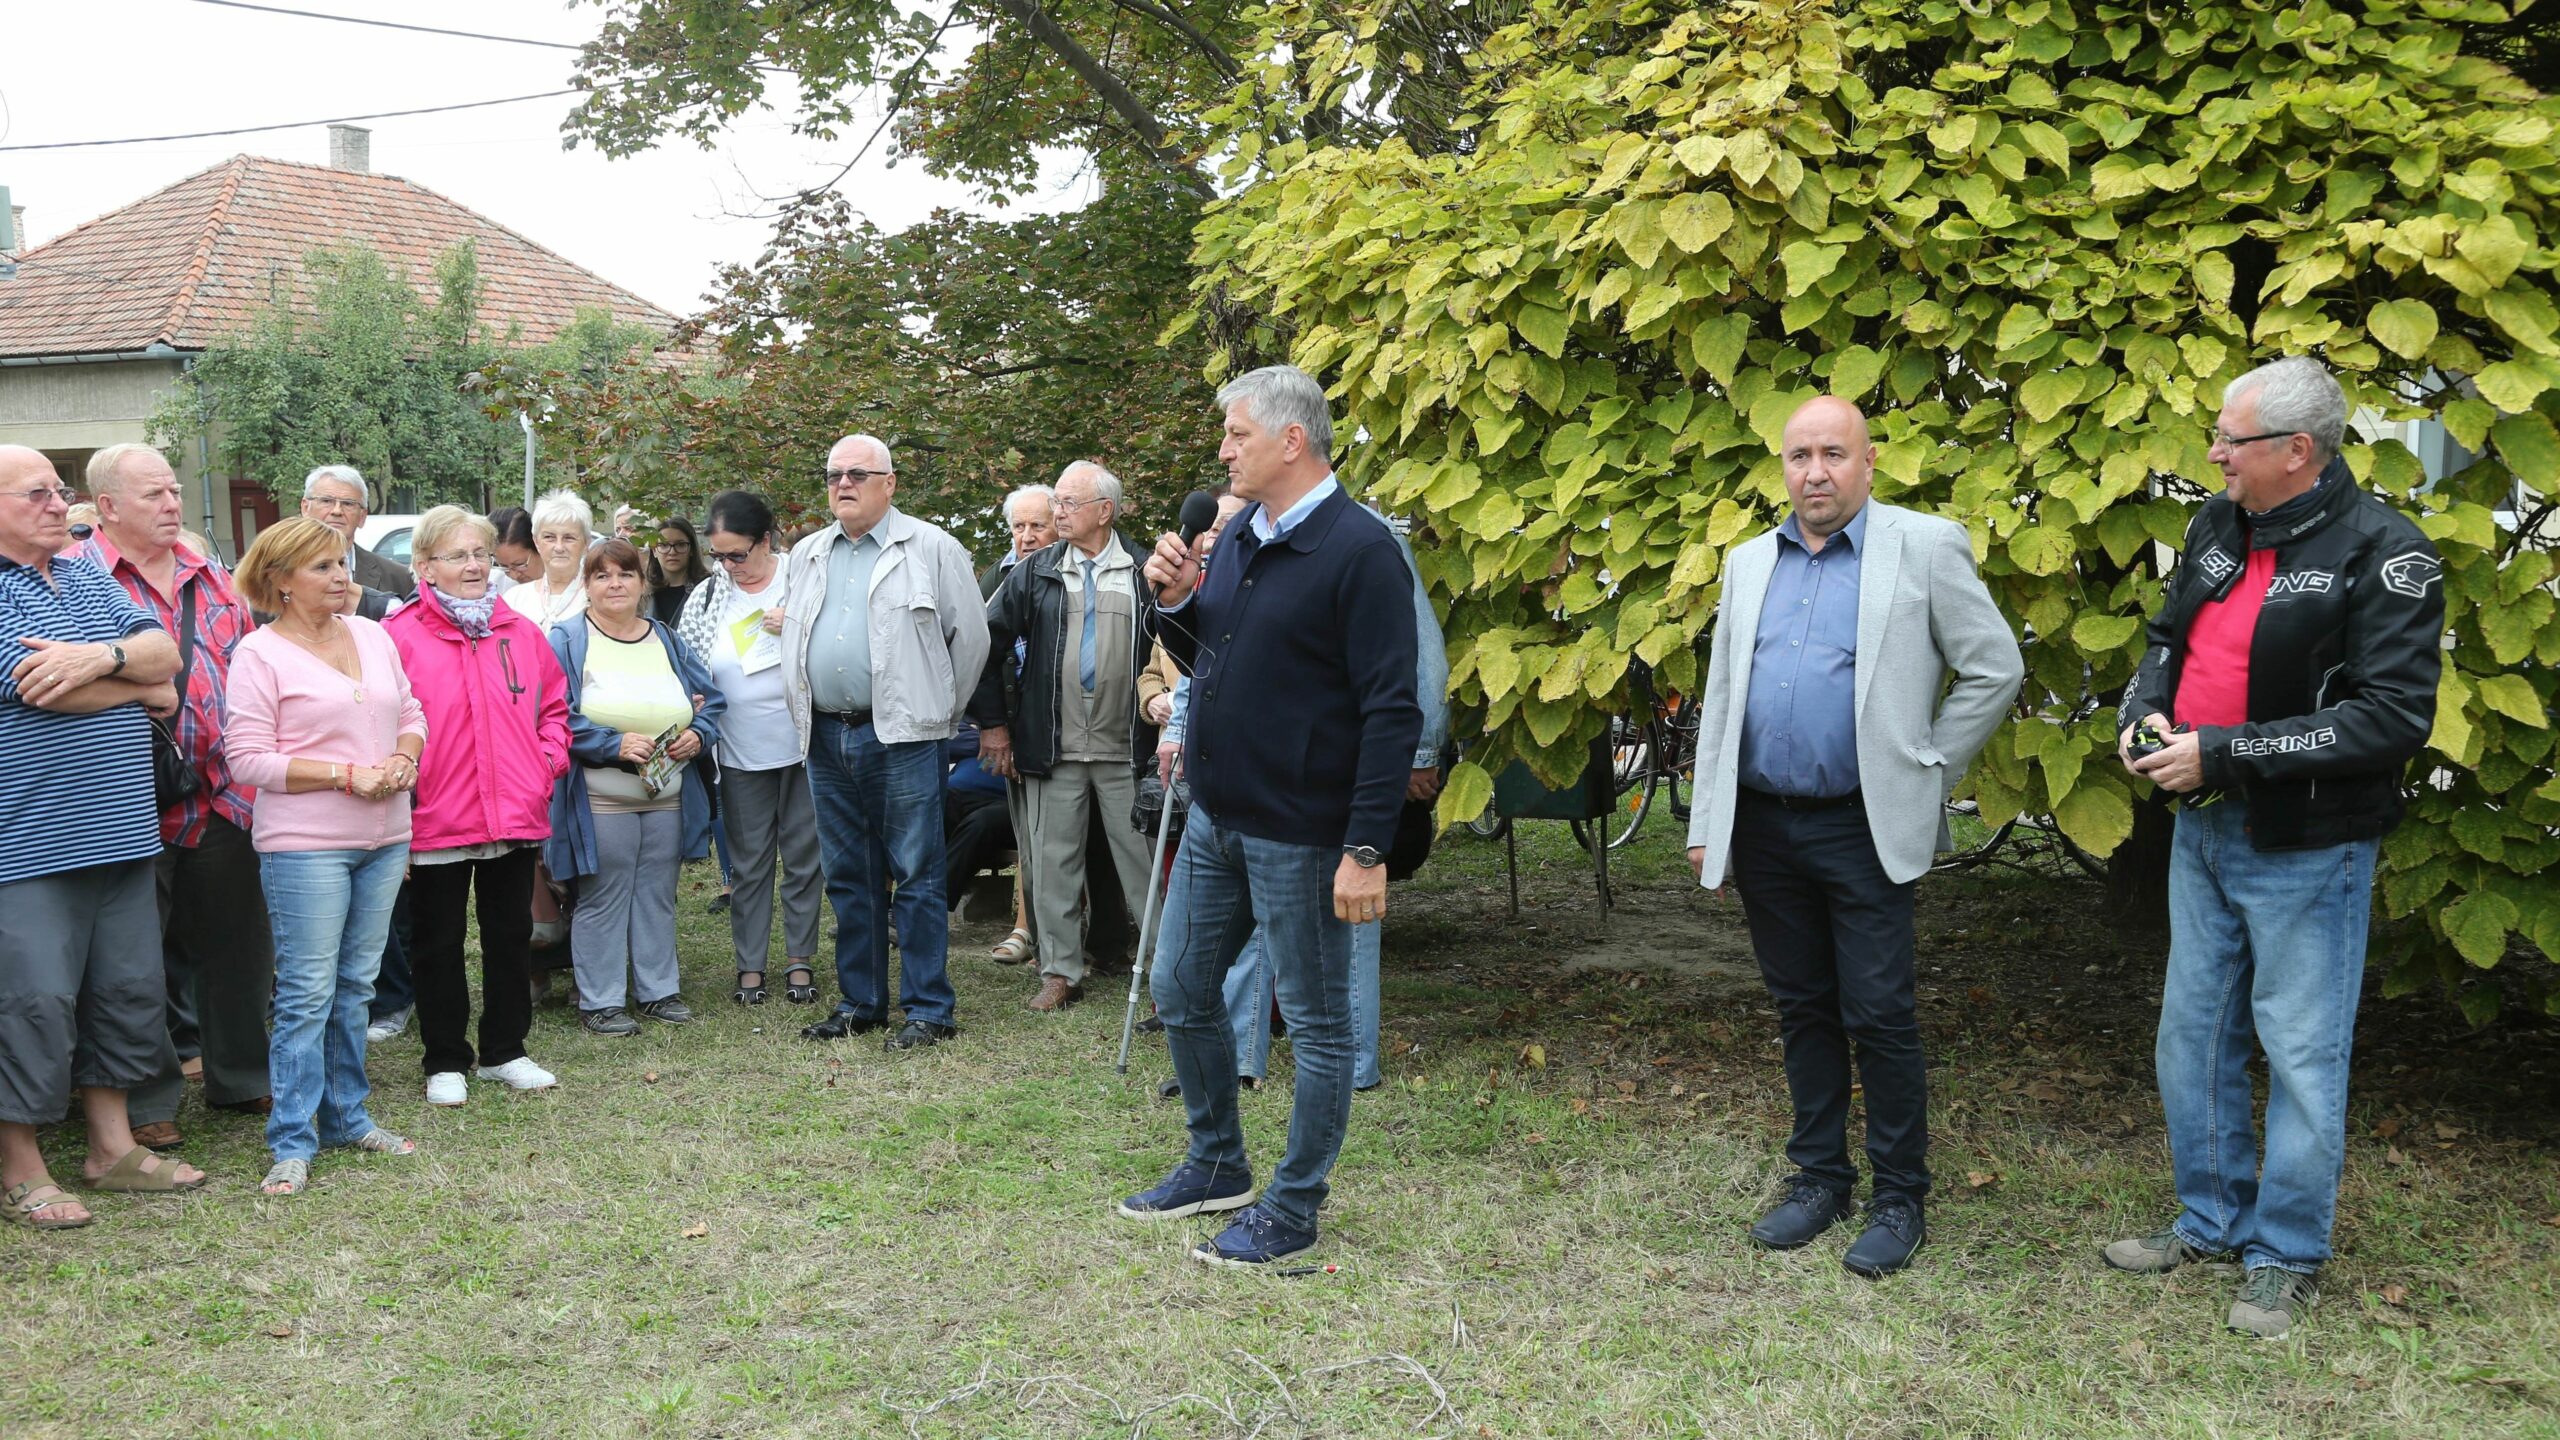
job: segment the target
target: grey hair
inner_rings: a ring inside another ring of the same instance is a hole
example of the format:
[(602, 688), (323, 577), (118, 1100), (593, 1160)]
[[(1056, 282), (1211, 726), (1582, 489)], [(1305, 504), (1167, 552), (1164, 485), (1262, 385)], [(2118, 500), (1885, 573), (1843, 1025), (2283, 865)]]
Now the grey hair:
[(154, 447), (140, 442), (124, 442), (107, 446), (93, 453), (87, 462), (84, 473), (85, 484), (91, 495), (120, 493), (124, 480), (121, 469), (126, 460), (136, 455), (146, 453), (157, 456), (161, 453)]
[(849, 443), (858, 443), (869, 447), (876, 451), (880, 458), (880, 468), (895, 473), (895, 462), (890, 450), (884, 441), (865, 433), (855, 433), (841, 437), (829, 447), (830, 452)]
[(2307, 434), (2315, 443), (2315, 458), (2323, 463), (2337, 455), (2343, 441), (2349, 409), (2341, 386), (2322, 362), (2298, 355), (2273, 361), (2243, 374), (2226, 387), (2223, 400), (2225, 407), (2245, 394), (2257, 396), (2257, 423), (2259, 431)]
[(531, 519), (536, 532), (555, 526), (573, 526), (583, 537), (593, 532), (593, 512), (585, 501), (566, 489), (549, 492), (540, 498), (533, 509)]
[(1292, 424), (1304, 429), (1311, 452), (1319, 459), (1329, 459), (1332, 436), (1329, 406), (1322, 385), (1309, 373), (1293, 365), (1279, 364), (1258, 368), (1232, 380), (1220, 389), (1215, 400), (1222, 415), (1241, 402), (1249, 419), (1276, 436)]
[(413, 532), (411, 562), (412, 570), (418, 570), (436, 553), (443, 550), (449, 539), (458, 531), (469, 530), (493, 549), (497, 542), (496, 530), (487, 519), (458, 505), (444, 504), (432, 508), (419, 517)]
[(1039, 484), (1031, 484), (1015, 489), (1004, 498), (1001, 509), (1008, 526), (1016, 521), (1015, 510), (1018, 501), (1036, 498), (1054, 505), (1055, 493), (1051, 486)]
[(1058, 480), (1062, 483), (1071, 476), (1082, 474), (1092, 479), (1097, 499), (1120, 507), (1124, 498), (1124, 487), (1116, 475), (1098, 462), (1087, 460), (1072, 461), (1062, 471)]
[(359, 500), (369, 503), (370, 491), (362, 474), (353, 466), (342, 464), (330, 464), (317, 467), (306, 476), (302, 498), (311, 499), (317, 482), (332, 480), (352, 485), (357, 490)]

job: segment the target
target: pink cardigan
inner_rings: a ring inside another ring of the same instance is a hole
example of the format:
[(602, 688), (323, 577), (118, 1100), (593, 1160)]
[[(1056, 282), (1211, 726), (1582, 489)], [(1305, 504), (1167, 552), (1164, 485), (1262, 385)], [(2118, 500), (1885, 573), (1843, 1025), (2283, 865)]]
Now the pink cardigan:
[(243, 638), (231, 658), (224, 743), (234, 774), (257, 790), (251, 834), (257, 851), (374, 850), (411, 839), (411, 796), (404, 792), (382, 800), (355, 799), (336, 791), (285, 792), (289, 760), (376, 766), (392, 753), (399, 735), (426, 735), (424, 710), (413, 694), (398, 649), (379, 623), (351, 615), (341, 620), (353, 636), (364, 679), (362, 702), (355, 700), (356, 686), (346, 675), (267, 626)]

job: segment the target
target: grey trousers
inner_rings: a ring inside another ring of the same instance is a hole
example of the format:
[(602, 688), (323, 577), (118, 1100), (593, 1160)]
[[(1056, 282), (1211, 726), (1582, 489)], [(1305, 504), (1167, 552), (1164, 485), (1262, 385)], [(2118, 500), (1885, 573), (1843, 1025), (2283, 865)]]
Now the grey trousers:
[(820, 948), (825, 892), (815, 811), (804, 763), (770, 770), (722, 769), (722, 816), (732, 873), (730, 919), (737, 969), (742, 973), (767, 971), (772, 934), (776, 857), (779, 852), (786, 955), (814, 963)]
[(1025, 777), (1023, 785), (1026, 828), (1018, 831), (1041, 972), (1081, 985), (1090, 969), (1083, 938), (1088, 847), (1108, 845), (1112, 871), (1121, 885), (1131, 917), (1140, 913), (1150, 861), (1149, 837), (1129, 824), (1136, 797), (1136, 779), (1127, 760), (1095, 762), (1058, 761), (1046, 777)]
[[(179, 1056), (187, 1054), (187, 1018), (191, 1013), (208, 1105), (250, 1102), (270, 1094), (268, 1027), (275, 968), (273, 938), (260, 877), (261, 862), (248, 833), (216, 814), (196, 847), (164, 849), (155, 864), (156, 894), (170, 1011), (168, 1022)], [(163, 1074), (129, 1092), (129, 1111), (134, 1124), (175, 1120), (185, 1088), (180, 1070), (174, 1062)]]
[(65, 1119), (74, 1086), (128, 1091), (177, 1066), (167, 1027), (167, 1004), (150, 858), (82, 868), (0, 885), (0, 1122), (42, 1125)]
[(577, 879), (577, 903), (571, 917), (570, 949), (582, 1009), (599, 1010), (670, 998), (679, 991), (675, 904), (682, 834), (682, 812), (673, 808), (641, 812), (594, 812), (597, 872)]

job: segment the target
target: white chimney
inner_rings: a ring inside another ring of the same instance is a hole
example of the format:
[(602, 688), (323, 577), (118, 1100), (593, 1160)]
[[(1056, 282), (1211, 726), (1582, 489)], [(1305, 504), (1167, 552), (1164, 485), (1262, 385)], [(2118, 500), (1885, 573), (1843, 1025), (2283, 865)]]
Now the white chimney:
[(328, 127), (330, 142), (330, 168), (357, 173), (369, 173), (369, 129), (345, 124), (333, 124)]
[(24, 206), (10, 205), (11, 227), (15, 249), (14, 253), (22, 253), (33, 246), (26, 227), (26, 210)]

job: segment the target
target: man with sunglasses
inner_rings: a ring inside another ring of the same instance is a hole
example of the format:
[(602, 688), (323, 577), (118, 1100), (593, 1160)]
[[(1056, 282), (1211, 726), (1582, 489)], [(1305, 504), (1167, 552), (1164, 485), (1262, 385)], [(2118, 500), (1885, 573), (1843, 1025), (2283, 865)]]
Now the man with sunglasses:
[[(2155, 1055), (2181, 1212), (2168, 1228), (2105, 1247), (2109, 1266), (2150, 1276), (2237, 1251), (2247, 1276), (2227, 1316), (2228, 1329), (2260, 1338), (2282, 1337), (2316, 1298), (2315, 1276), (2330, 1256), (2336, 1193), (2344, 1162), (2347, 1084), (2378, 844), (2402, 817), (2401, 775), (2430, 735), (2441, 666), (2441, 559), (2412, 521), (2360, 487), (2339, 454), (2350, 408), (2339, 384), (2318, 361), (2298, 357), (2271, 362), (2231, 382), (2208, 452), (2227, 488), (2197, 511), (2121, 712), (2123, 763), (2179, 800), (2170, 867), (2170, 948)], [(2265, 1052), (2269, 1078), (2264, 1159), (2252, 1126), (2251, 1046)]]
[(895, 910), (904, 1022), (886, 1042), (892, 1050), (934, 1045), (956, 1034), (955, 999), (948, 975), (941, 752), (978, 681), (990, 643), (971, 556), (948, 532), (895, 509), (896, 474), (886, 443), (859, 433), (839, 440), (829, 451), (823, 478), (834, 522), (797, 543), (786, 562), (782, 643), (785, 688), (806, 753), (828, 891), (837, 920), (838, 1010), (804, 1032), (811, 1039), (835, 1039), (887, 1027), (890, 915)]

